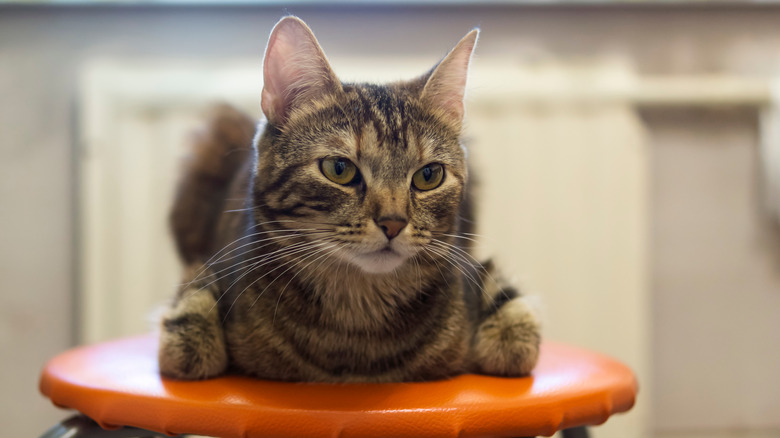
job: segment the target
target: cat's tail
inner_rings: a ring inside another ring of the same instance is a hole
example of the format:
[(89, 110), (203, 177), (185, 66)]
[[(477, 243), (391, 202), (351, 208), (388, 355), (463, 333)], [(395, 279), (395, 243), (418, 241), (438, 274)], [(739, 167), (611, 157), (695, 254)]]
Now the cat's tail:
[(186, 264), (208, 259), (216, 236), (216, 228), (233, 180), (252, 152), (252, 141), (255, 130), (255, 122), (242, 112), (226, 104), (213, 107), (205, 128), (193, 134), (190, 142), (191, 150), (184, 164), (170, 215), (170, 225), (179, 255)]

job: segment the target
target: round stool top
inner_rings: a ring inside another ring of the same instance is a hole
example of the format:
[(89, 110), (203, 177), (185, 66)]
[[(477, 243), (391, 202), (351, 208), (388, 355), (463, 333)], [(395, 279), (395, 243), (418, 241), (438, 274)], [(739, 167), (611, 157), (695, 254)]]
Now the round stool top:
[(629, 410), (634, 403), (637, 387), (633, 373), (624, 365), (600, 354), (556, 343), (543, 343), (539, 363), (532, 376), (525, 378), (502, 378), (473, 375), (463, 375), (446, 381), (382, 384), (319, 384), (264, 381), (240, 376), (227, 376), (201, 381), (176, 381), (160, 377), (157, 365), (157, 338), (149, 335), (72, 349), (53, 358), (44, 368), (39, 389), (57, 406), (76, 409), (106, 428), (132, 426), (172, 435), (186, 433), (227, 437), (273, 437), (409, 436), (428, 437), (491, 436), (548, 436), (561, 429), (604, 422), (612, 414)]

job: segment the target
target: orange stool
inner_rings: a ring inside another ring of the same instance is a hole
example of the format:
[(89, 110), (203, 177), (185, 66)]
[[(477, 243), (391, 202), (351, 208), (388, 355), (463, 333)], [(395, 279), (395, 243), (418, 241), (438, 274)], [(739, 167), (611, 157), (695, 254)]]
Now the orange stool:
[(40, 391), (59, 407), (75, 409), (83, 413), (52, 428), (44, 437), (135, 437), (184, 434), (194, 434), (225, 437), (399, 437), (522, 436), (553, 435), (557, 430), (568, 429), (567, 436), (585, 436), (584, 426), (604, 423), (611, 414), (627, 411), (633, 406), (638, 385), (630, 369), (610, 358), (577, 348), (549, 342), (543, 345), (539, 364), (530, 378), (501, 378), (473, 375), (463, 375), (446, 381), (387, 384), (316, 384), (264, 381), (238, 376), (226, 376), (208, 380), (184, 382), (161, 378), (157, 366), (157, 339), (148, 335), (72, 349), (55, 357), (44, 368), (40, 382)]

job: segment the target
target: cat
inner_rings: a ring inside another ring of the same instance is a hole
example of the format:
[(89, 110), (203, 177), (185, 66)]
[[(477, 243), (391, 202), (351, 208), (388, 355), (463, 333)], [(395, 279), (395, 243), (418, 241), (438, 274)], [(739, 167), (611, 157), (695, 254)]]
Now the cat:
[(471, 254), (472, 215), (465, 150), (461, 142), (467, 74), (479, 31), (471, 31), (429, 72), (416, 79), (383, 85), (341, 83), (307, 24), (290, 15), (275, 24), (264, 57), (261, 106), (266, 119), (257, 124), (234, 108), (219, 106), (205, 131), (198, 137), (178, 189), (170, 219), (179, 254), (186, 266), (184, 280), (161, 324), (159, 363), (161, 375), (178, 379), (203, 379), (229, 372), (273, 380), (319, 382), (388, 382), (437, 380), (469, 372), (519, 377), (530, 373), (538, 360), (541, 325), (524, 298), (499, 275), (492, 263), (478, 263)]

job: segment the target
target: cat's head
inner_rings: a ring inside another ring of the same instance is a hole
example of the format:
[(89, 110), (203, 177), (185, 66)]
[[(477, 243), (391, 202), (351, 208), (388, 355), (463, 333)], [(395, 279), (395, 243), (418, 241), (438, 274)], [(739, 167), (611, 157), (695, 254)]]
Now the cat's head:
[(274, 221), (276, 228), (303, 230), (309, 242), (319, 243), (322, 254), (333, 255), (369, 273), (388, 273), (401, 266), (421, 251), (438, 251), (428, 246), (434, 238), (444, 239), (455, 230), (459, 206), (466, 190), (467, 172), (465, 153), (460, 142), (464, 94), (470, 60), (478, 35), (477, 29), (466, 35), (446, 57), (429, 72), (417, 79), (384, 85), (343, 84), (334, 73), (316, 39), (305, 23), (294, 17), (285, 17), (273, 29), (265, 54), (262, 108), (267, 120), (265, 131), (257, 142), (258, 158), (252, 195), (260, 221)]

